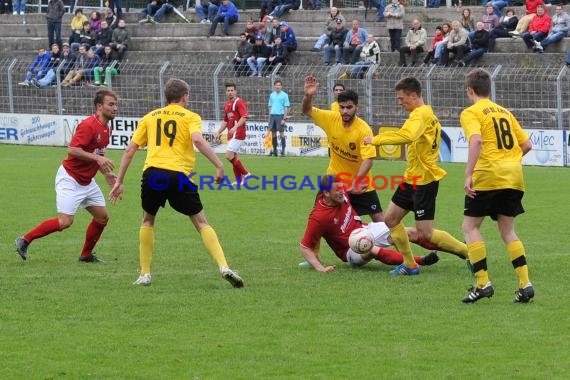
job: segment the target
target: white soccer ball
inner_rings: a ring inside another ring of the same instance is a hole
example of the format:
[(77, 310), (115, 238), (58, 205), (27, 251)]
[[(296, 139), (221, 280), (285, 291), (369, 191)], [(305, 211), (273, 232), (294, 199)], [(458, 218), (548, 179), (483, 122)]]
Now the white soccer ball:
[(358, 253), (363, 254), (368, 253), (374, 245), (374, 237), (372, 233), (368, 229), (364, 228), (357, 228), (350, 233), (349, 240), (349, 245), (352, 250)]

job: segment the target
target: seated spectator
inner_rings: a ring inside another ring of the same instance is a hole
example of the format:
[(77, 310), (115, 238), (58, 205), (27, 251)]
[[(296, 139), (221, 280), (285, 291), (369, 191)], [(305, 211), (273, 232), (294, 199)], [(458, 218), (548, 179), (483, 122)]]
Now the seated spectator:
[(80, 39), (80, 34), (83, 29), (84, 22), (88, 22), (87, 17), (83, 14), (83, 10), (81, 8), (77, 8), (75, 11), (74, 17), (72, 18), (70, 23), (71, 27), (71, 34), (69, 38), (69, 44), (78, 43)]
[(289, 58), (289, 54), (297, 50), (297, 46), (298, 48), (296, 37), (293, 28), (288, 25), (286, 21), (280, 21), (279, 25), (280, 27), (280, 32), (279, 37), (281, 38), (281, 42), (284, 48), (285, 52), (285, 61), (287, 62)]
[(12, 2), (13, 14), (16, 15), (16, 14), (23, 15), (25, 14), (25, 11), (27, 0), (12, 0)]
[(62, 47), (61, 58), (62, 62), (64, 62), (63, 66), (60, 72), (60, 79), (63, 80), (71, 70), (73, 67), (75, 63), (76, 58), (76, 54), (72, 53), (70, 47), (70, 45), (66, 42), (64, 42)]
[(492, 1), (488, 1), (483, 5), (488, 6), (490, 6), (489, 5), (493, 7), (493, 12), (499, 19), (502, 15), (502, 14), (501, 10), (508, 5), (508, 1), (506, 0), (490, 0)]
[(433, 60), (432, 58), (431, 62), (437, 64), (435, 65), (439, 65), (441, 61), (441, 56), (447, 44), (449, 36), (449, 34), (451, 31), (451, 24), (445, 21), (442, 25), (442, 33), (443, 37), (442, 41), (436, 43), (434, 51)]
[(552, 18), (552, 28), (550, 32), (546, 38), (536, 44), (538, 52), (542, 53), (546, 47), (561, 40), (566, 37), (570, 28), (570, 17), (563, 9), (562, 5), (555, 5), (555, 14)]
[(112, 37), (112, 41), (110, 45), (113, 50), (117, 53), (117, 60), (123, 60), (124, 56), (128, 49), (128, 45), (130, 41), (130, 36), (129, 32), (126, 28), (126, 24), (124, 20), (119, 20), (117, 28), (113, 32)]
[(56, 77), (56, 71), (58, 67), (61, 62), (61, 56), (58, 43), (55, 43), (51, 45), (50, 59), (46, 67), (46, 71), (45, 75), (41, 78), (31, 78), (30, 84), (37, 88), (41, 87), (45, 87), (49, 85), (53, 82)]
[(180, 0), (164, 0), (164, 1), (156, 13), (151, 17), (147, 17), (147, 21), (151, 23), (159, 23), (163, 19), (165, 15), (175, 12), (176, 8), (180, 5)]
[(257, 27), (252, 19), (249, 19), (246, 24), (245, 31), (247, 38), (248, 42), (249, 42), (254, 45), (255, 41), (255, 37), (259, 34), (260, 34)]
[(401, 46), (401, 39), (403, 27), (403, 19), (405, 15), (405, 9), (403, 5), (397, 0), (391, 0), (391, 4), (386, 7), (384, 11), (384, 16), (387, 20), (387, 24), (386, 26), (388, 30), (390, 38), (390, 51), (395, 52), (400, 50)]
[(443, 41), (444, 37), (442, 31), (442, 26), (437, 26), (436, 28), (434, 37), (432, 41), (431, 47), (428, 51), (424, 58), (423, 62), (427, 65), (427, 64), (434, 63), (435, 59), (434, 58), (435, 50), (437, 43)]
[(380, 48), (377, 41), (374, 39), (374, 35), (368, 34), (367, 41), (364, 45), (361, 52), (360, 59), (356, 64), (356, 67), (352, 71), (351, 78), (356, 79), (363, 79), (367, 71), (369, 66), (373, 65), (378, 65), (380, 62)]
[(280, 29), (279, 25), (280, 21), (278, 18), (273, 18), (270, 23), (270, 26), (266, 28), (265, 38), (265, 42), (267, 46), (272, 46), (274, 42), (276, 36), (280, 35)]
[(100, 57), (92, 50), (87, 48), (87, 45), (86, 47), (86, 63), (84, 69), (83, 77), (88, 81), (92, 80), (94, 76), (94, 71), (95, 67), (99, 66), (101, 62), (101, 57)]
[(368, 34), (364, 28), (360, 28), (358, 20), (352, 20), (352, 28), (348, 31), (344, 41), (343, 50), (343, 60), (345, 64), (353, 64), (359, 60), (363, 45), (366, 43)]
[(490, 52), (494, 51), (496, 39), (499, 38), (510, 38), (509, 32), (514, 31), (518, 22), (518, 18), (515, 14), (514, 9), (508, 8), (505, 15), (501, 17), (498, 25), (490, 32), (489, 41), (489, 50)]
[(471, 15), (471, 10), (468, 8), (463, 8), (462, 11), (462, 16), (460, 20), (460, 22), (463, 28), (469, 32), (474, 31), (475, 31), (475, 23), (473, 18)]
[(276, 6), (272, 12), (268, 15), (268, 20), (271, 20), (270, 21), (274, 18), (280, 18), (285, 14), (291, 12), (291, 11), (299, 9), (301, 1), (299, 0), (282, 0), (281, 4)]
[(213, 21), (209, 32), (209, 36), (213, 36), (216, 30), (218, 23), (223, 23), (223, 33), (225, 36), (229, 36), (229, 26), (237, 22), (239, 18), (238, 11), (237, 7), (233, 3), (228, 0), (222, 0), (222, 4), (219, 6), (217, 14)]
[(106, 7), (105, 12), (105, 20), (107, 21), (108, 27), (112, 30), (116, 29), (118, 25), (118, 21), (119, 21), (117, 17), (114, 13), (112, 9)]
[(537, 8), (539, 5), (543, 6), (545, 5), (543, 0), (525, 0), (526, 14), (520, 18), (514, 31), (508, 33), (513, 37), (517, 38), (521, 36), (528, 28), (533, 18), (535, 17)]
[(320, 35), (314, 46), (311, 50), (313, 52), (319, 52), (323, 45), (328, 41), (330, 33), (335, 29), (335, 24), (340, 20), (342, 25), (345, 21), (345, 18), (336, 7), (331, 7), (331, 8), (325, 23), (324, 28), (323, 34)]
[(71, 49), (73, 53), (77, 53), (78, 48), (81, 44), (85, 45), (87, 49), (91, 49), (91, 47), (95, 45), (96, 40), (97, 36), (95, 32), (90, 29), (90, 25), (87, 20), (84, 24), (83, 29), (80, 33), (78, 42), (71, 43)]
[[(196, 4), (195, 9), (197, 15), (201, 23), (211, 23), (217, 15), (218, 7), (220, 6), (221, 0), (211, 0), (209, 1), (204, 1), (204, 5), (200, 4)], [(204, 9), (205, 5), (207, 8), (207, 16)]]
[(18, 83), (18, 85), (23, 86), (29, 87), (32, 79), (41, 79), (47, 72), (47, 68), (51, 58), (51, 54), (44, 49), (45, 48), (40, 48), (37, 55), (29, 66), (24, 80), (23, 82)]
[[(484, 23), (484, 29), (490, 32), (497, 26), (498, 26), (500, 22), (498, 16), (494, 13), (494, 9), (492, 5), (487, 5), (485, 8), (485, 14), (482, 16), (480, 21)], [(475, 33), (475, 31), (474, 31), (469, 32), (468, 30), (468, 36), (470, 40), (472, 39)]]
[[(111, 82), (111, 77), (119, 74), (119, 62), (117, 59), (117, 53), (109, 46), (105, 46), (103, 55), (99, 64), (93, 68), (94, 85), (98, 86), (102, 84), (105, 86), (109, 85)], [(101, 75), (104, 74), (104, 79), (101, 83)], [(113, 67), (113, 62), (117, 61), (117, 62)]]
[(400, 60), (399, 62), (400, 66), (407, 66), (406, 61), (406, 55), (411, 55), (412, 66), (415, 66), (419, 57), (418, 54), (423, 52), (425, 44), (427, 39), (427, 35), (426, 30), (422, 27), (420, 22), (418, 19), (414, 19), (412, 23), (412, 28), (408, 32), (405, 39), (406, 46), (402, 47), (400, 50)]
[(272, 49), (267, 62), (270, 66), (274, 66), (280, 63), (284, 65), (287, 63), (287, 56), (286, 47), (282, 44), (281, 37), (277, 36), (274, 44), (271, 49)]
[(457, 62), (461, 61), (465, 55), (465, 54), (469, 52), (469, 44), (468, 33), (461, 25), (459, 21), (456, 20), (452, 22), (452, 29), (449, 34), (449, 38), (446, 46), (443, 51), (441, 58), (441, 65), (449, 66), (450, 57), (450, 53), (453, 53)]
[(386, 5), (386, 0), (369, 0), (371, 6), (376, 8), (377, 9), (376, 18), (376, 22), (380, 22), (384, 21), (384, 13)]
[[(140, 18), (139, 23), (142, 23), (151, 22), (151, 19), (157, 12), (161, 7), (163, 3), (163, 0), (150, 0), (149, 2), (143, 10), (139, 13)], [(196, 13), (199, 14), (198, 11), (198, 7), (202, 5), (196, 5)]]
[(62, 87), (67, 87), (80, 81), (83, 77), (87, 63), (88, 63), (87, 55), (85, 46), (79, 45), (78, 53), (75, 59), (73, 66), (64, 79), (61, 84)]
[(528, 28), (528, 31), (523, 33), (522, 37), (528, 49), (533, 49), (534, 51), (538, 51), (538, 46), (542, 47), (540, 43), (548, 34), (550, 30), (552, 22), (551, 18), (547, 12), (545, 12), (544, 6), (539, 5), (536, 9), (536, 16), (532, 20)]
[(249, 67), (247, 63), (247, 59), (252, 53), (252, 45), (248, 41), (245, 33), (241, 33), (239, 38), (240, 40), (236, 53), (232, 61), (234, 68), (237, 77), (244, 76), (250, 76)]
[(328, 39), (324, 47), (324, 64), (329, 66), (330, 62), (330, 56), (334, 51), (335, 57), (335, 63), (339, 64), (342, 60), (343, 54), (343, 47), (348, 31), (344, 26), (342, 21), (338, 19), (335, 24), (335, 29), (329, 34)]
[(476, 31), (473, 38), (471, 40), (471, 50), (463, 59), (458, 61), (460, 66), (465, 66), (470, 64), (474, 60), (479, 58), (484, 55), (484, 53), (488, 51), (489, 45), (490, 32), (484, 29), (484, 22), (478, 22), (476, 26)]
[(252, 48), (252, 52), (250, 56), (246, 60), (252, 72), (249, 76), (263, 76), (265, 64), (271, 53), (271, 49), (265, 44), (263, 36), (259, 35), (256, 38), (255, 44)]
[(101, 20), (101, 27), (100, 31), (96, 35), (95, 44), (92, 48), (96, 53), (98, 55), (102, 58), (104, 47), (111, 44), (113, 31), (109, 28), (106, 20)]
[(260, 3), (260, 14), (259, 16), (261, 21), (263, 22), (265, 17), (271, 13), (274, 9), (278, 2), (277, 0), (261, 0)]
[(93, 11), (91, 14), (89, 19), (89, 23), (90, 29), (96, 33), (101, 29), (101, 21), (102, 21), (101, 17), (101, 13), (97, 11)]

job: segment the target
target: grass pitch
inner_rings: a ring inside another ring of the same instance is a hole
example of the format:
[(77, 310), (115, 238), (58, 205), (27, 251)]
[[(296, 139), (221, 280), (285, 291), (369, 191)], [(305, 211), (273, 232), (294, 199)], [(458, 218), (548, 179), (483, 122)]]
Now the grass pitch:
[[(511, 303), (518, 282), (493, 222), (486, 220), (483, 231), (488, 243), (490, 275), (496, 290), (495, 297), (468, 306), (459, 302), (473, 281), (463, 261), (442, 252), (439, 264), (423, 269), (421, 276), (397, 279), (387, 274), (391, 268), (375, 262), (359, 270), (346, 267), (327, 248), (322, 250), (326, 262), (337, 264), (337, 271), (328, 275), (296, 267), (301, 258), (298, 247), (316, 191), (201, 191), (208, 219), (218, 233), (231, 267), (239, 270), (247, 286), (236, 290), (222, 280), (189, 220), (169, 209), (158, 212), (152, 286), (146, 289), (132, 285), (138, 269), (139, 181), (144, 154), (140, 151), (127, 176), (125, 197), (117, 206), (109, 206), (111, 219), (96, 250), (107, 265), (82, 264), (77, 261), (89, 216), (82, 210), (71, 228), (36, 241), (30, 246), (28, 262), (23, 262), (15, 253), (13, 240), (56, 212), (53, 180), (60, 161), (66, 156), (65, 148), (1, 146), (0, 150), (2, 181), (0, 256), (0, 379), (482, 379), (567, 379), (569, 368), (570, 313), (568, 272), (569, 178), (568, 168), (525, 167), (527, 190), (524, 203), (527, 212), (517, 219), (517, 230), (526, 247), (531, 277), (536, 289), (535, 301), (525, 306)], [(435, 225), (461, 238), (464, 164), (443, 164), (449, 175), (441, 184)], [(326, 158), (277, 158), (244, 156), (244, 163), (255, 175), (323, 175)], [(377, 161), (373, 174), (402, 174), (404, 162)], [(214, 174), (210, 165), (202, 157), (197, 164), (199, 174)], [(382, 204), (386, 207), (392, 191), (379, 191)], [(113, 150), (110, 155), (118, 165), (122, 152)], [(103, 179), (98, 177), (99, 184), (107, 192)], [(424, 252), (414, 247), (416, 255)]]

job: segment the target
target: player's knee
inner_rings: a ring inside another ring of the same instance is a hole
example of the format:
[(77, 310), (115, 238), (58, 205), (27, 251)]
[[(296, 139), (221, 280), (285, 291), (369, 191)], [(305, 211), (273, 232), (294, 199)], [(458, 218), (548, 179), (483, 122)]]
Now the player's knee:
[(74, 220), (74, 216), (72, 215), (59, 215), (58, 218), (60, 229), (61, 230), (67, 229), (68, 228), (73, 224)]

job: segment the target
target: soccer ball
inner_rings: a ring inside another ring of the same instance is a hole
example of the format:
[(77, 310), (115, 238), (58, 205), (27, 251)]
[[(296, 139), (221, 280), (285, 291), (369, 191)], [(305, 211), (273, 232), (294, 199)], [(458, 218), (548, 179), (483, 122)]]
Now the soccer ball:
[(368, 253), (374, 245), (374, 237), (372, 233), (368, 229), (362, 228), (358, 228), (353, 230), (350, 235), (348, 240), (350, 248), (354, 251), (358, 253), (363, 254)]

